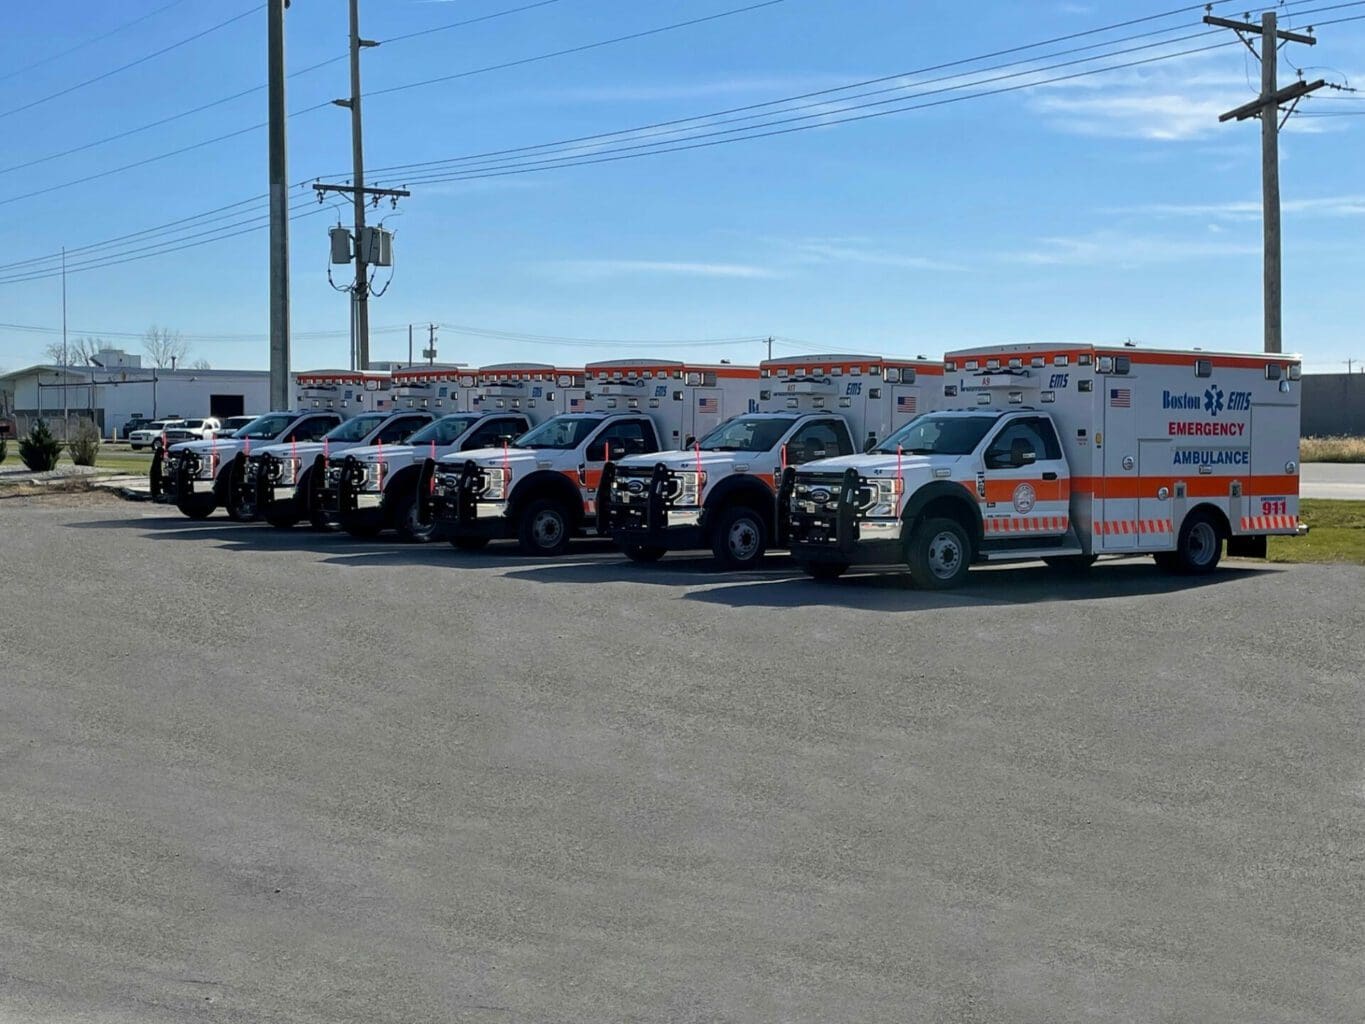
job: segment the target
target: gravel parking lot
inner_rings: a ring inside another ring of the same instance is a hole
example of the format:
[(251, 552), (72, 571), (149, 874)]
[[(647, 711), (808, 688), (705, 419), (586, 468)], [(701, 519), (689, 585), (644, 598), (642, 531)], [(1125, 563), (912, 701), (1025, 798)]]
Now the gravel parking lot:
[(91, 498), (76, 506), (13, 499), (0, 506), (0, 694), (0, 1020), (21, 1022), (832, 1021), (1058, 1021), (1341, 1022), (1365, 1019), (1365, 756), (1365, 569), (1236, 563), (1209, 581), (1174, 581), (1142, 562), (1102, 565), (1081, 582), (1031, 568), (982, 572), (952, 596), (919, 593), (898, 577), (852, 576), (830, 587), (808, 583), (779, 559), (763, 572), (727, 577), (688, 557), (637, 567), (592, 544), (547, 564), (496, 547), (480, 555), (185, 519), (159, 508)]

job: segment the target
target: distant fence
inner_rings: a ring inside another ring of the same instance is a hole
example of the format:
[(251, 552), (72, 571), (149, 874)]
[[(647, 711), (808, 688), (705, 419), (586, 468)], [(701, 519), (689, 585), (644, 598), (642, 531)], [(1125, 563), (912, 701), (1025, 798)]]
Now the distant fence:
[(1365, 373), (1339, 373), (1333, 374), (1305, 375), (1302, 380), (1301, 436), (1365, 436)]

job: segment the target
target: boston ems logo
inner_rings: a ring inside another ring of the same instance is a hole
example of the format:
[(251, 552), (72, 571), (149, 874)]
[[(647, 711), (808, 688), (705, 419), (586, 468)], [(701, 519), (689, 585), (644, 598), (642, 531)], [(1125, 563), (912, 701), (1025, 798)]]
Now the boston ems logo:
[(1013, 495), (1013, 508), (1018, 514), (1025, 515), (1032, 511), (1036, 502), (1036, 493), (1034, 487), (1026, 482), (1018, 485), (1015, 489)]

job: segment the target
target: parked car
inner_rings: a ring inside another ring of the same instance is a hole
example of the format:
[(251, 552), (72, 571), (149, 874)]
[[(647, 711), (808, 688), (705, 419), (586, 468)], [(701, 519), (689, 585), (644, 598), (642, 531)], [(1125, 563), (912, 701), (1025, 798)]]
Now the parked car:
[[(154, 443), (158, 443), (162, 432), (170, 429), (184, 427), (187, 422), (179, 418), (154, 420), (145, 427), (134, 431), (129, 434), (130, 447), (134, 450), (152, 447)], [(197, 435), (193, 438), (182, 438), (182, 440), (197, 439)]]
[(219, 419), (212, 417), (185, 420), (183, 429), (187, 430), (193, 435), (192, 439), (209, 440), (214, 438), (221, 427)]
[(123, 440), (129, 440), (132, 432), (147, 428), (153, 421), (151, 418), (140, 415), (134, 415), (127, 420), (120, 430), (120, 435)]
[(204, 439), (209, 439), (229, 437), (259, 417), (252, 415), (226, 417), (222, 420), (220, 426)]

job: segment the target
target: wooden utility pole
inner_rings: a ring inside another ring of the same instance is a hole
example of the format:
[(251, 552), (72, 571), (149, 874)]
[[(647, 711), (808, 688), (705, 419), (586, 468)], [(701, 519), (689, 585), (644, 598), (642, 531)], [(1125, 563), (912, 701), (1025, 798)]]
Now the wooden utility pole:
[[(1220, 123), (1257, 117), (1261, 119), (1262, 143), (1264, 263), (1263, 267), (1264, 351), (1279, 354), (1282, 350), (1282, 315), (1281, 222), (1278, 139), (1282, 124), (1279, 114), (1283, 103), (1291, 104), (1285, 115), (1286, 120), (1302, 97), (1325, 86), (1325, 79), (1309, 83), (1299, 81), (1283, 89), (1277, 87), (1277, 66), (1280, 41), (1316, 45), (1317, 39), (1310, 35), (1278, 29), (1276, 12), (1263, 12), (1261, 25), (1210, 16), (1203, 17), (1206, 24), (1233, 29), (1261, 63), (1262, 77), (1260, 97), (1219, 117)], [(1261, 36), (1261, 49), (1258, 54), (1249, 38), (1252, 34)]]
[(289, 409), (290, 325), (289, 206), (287, 175), (287, 119), (285, 85), (285, 12), (290, 0), (269, 0), (267, 6), (268, 28), (269, 222), (269, 277), (270, 355), (269, 408), (279, 410)]

